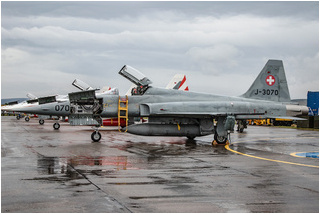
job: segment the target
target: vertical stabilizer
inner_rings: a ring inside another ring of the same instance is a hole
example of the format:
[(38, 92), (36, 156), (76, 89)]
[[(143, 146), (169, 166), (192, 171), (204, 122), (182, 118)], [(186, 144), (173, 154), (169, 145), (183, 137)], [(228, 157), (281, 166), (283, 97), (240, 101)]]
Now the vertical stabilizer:
[(166, 87), (166, 89), (173, 89), (180, 90), (189, 91), (186, 79), (186, 75), (182, 74), (176, 74), (171, 80)]
[(242, 95), (242, 97), (254, 99), (274, 101), (281, 102), (290, 102), (291, 100), (289, 92), (283, 64), (282, 60), (268, 60), (268, 61), (258, 76), (249, 89), (246, 93)]

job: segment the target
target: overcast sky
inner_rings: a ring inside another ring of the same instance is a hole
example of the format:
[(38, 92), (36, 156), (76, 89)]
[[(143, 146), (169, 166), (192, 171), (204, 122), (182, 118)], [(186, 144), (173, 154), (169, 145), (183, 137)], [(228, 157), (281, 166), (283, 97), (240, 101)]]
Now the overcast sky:
[(70, 85), (75, 78), (81, 79), (94, 87), (110, 86), (119, 88), (121, 95), (125, 94), (131, 83), (118, 74), (122, 66), (126, 64), (138, 69), (152, 80), (154, 86), (165, 87), (176, 72), (186, 74), (190, 91), (234, 96), (243, 94), (250, 86), (269, 58), (283, 60), (292, 100), (298, 98), (306, 98), (307, 91), (319, 91), (319, 2), (157, 2), (9, 2), (1, 1), (1, 98), (25, 97), (28, 92), (38, 96), (65, 94), (72, 91), (78, 91)]

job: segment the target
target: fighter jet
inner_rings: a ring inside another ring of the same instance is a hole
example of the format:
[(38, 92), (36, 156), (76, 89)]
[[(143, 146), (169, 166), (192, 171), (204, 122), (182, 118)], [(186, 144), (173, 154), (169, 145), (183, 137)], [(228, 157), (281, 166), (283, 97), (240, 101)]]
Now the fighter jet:
[[(61, 117), (66, 117), (70, 115), (70, 105), (68, 95), (57, 95), (42, 97), (37, 98), (29, 93), (27, 96), (34, 99), (28, 100), (24, 103), (20, 105), (16, 105), (10, 106), (10, 110), (18, 112), (25, 113), (35, 114), (39, 115), (39, 124), (42, 125), (44, 124), (44, 119), (51, 118), (52, 116)], [(78, 79), (75, 79), (72, 84), (74, 86), (83, 92), (90, 91), (94, 93), (96, 97), (100, 98), (105, 97), (110, 95), (114, 95), (119, 96), (119, 92), (117, 88), (103, 87), (99, 92), (98, 89), (94, 89), (86, 83)], [(172, 86), (182, 91), (184, 85), (187, 88), (185, 75), (177, 74), (170, 82), (177, 82)], [(104, 120), (100, 125), (112, 126), (117, 125), (125, 126), (128, 124), (123, 122), (123, 119), (119, 120), (116, 118), (110, 118)], [(61, 127), (58, 121), (53, 124), (53, 129), (57, 130)], [(89, 107), (85, 106), (81, 106), (79, 111), (86, 111)], [(9, 107), (1, 108), (8, 111)], [(26, 117), (26, 121), (29, 121), (29, 117)], [(127, 120), (124, 121), (127, 122)]]
[[(26, 95), (30, 99), (18, 104), (6, 107), (2, 107), (1, 110), (8, 110), (22, 113), (33, 114), (37, 114), (39, 119), (39, 125), (43, 125), (46, 119), (54, 117), (65, 117), (69, 115), (70, 109), (68, 95), (54, 95), (50, 96), (40, 97), (39, 98), (29, 93)], [(72, 85), (81, 90), (92, 90), (94, 89), (81, 80), (75, 79), (72, 84)], [(57, 122), (53, 124), (53, 129), (59, 129), (61, 125)], [(28, 116), (24, 118), (28, 122), (31, 118)], [(115, 94), (115, 89), (108, 92)], [(16, 119), (21, 119), (18, 115)]]
[[(69, 116), (70, 112), (70, 107), (69, 100), (67, 95), (54, 95), (52, 96), (40, 97), (35, 100), (27, 101), (28, 102), (22, 105), (17, 105), (13, 107), (10, 108), (10, 110), (17, 112), (25, 113), (30, 114), (35, 114), (39, 115), (39, 124), (42, 125), (44, 124), (44, 119), (46, 119), (52, 117), (65, 117)], [(115, 95), (116, 93), (118, 96), (119, 92), (118, 89), (115, 88), (108, 91), (101, 93), (97, 93), (97, 96), (107, 95), (111, 94)], [(59, 122), (55, 122), (53, 125), (53, 129), (57, 130), (61, 127), (60, 126)], [(29, 117), (26, 117), (26, 121), (28, 121)], [(95, 92), (94, 88), (89, 90), (94, 90)]]
[[(271, 118), (281, 118), (301, 120), (295, 116), (308, 115), (308, 108), (305, 106), (293, 105), (291, 101), (284, 69), (282, 60), (269, 60), (249, 89), (243, 95), (237, 96), (224, 96), (178, 90), (157, 88), (150, 85), (153, 82), (137, 70), (126, 65), (118, 72), (137, 86), (132, 91), (132, 96), (125, 96), (111, 95), (103, 97), (96, 97), (94, 91), (77, 92), (69, 94), (71, 115), (69, 117), (69, 121), (71, 125), (89, 124), (100, 126), (103, 117), (118, 117), (127, 119), (131, 117), (149, 117), (148, 123), (136, 124), (130, 125), (122, 130), (136, 135), (155, 136), (185, 136), (190, 139), (200, 136), (210, 135), (213, 134), (215, 142), (219, 144), (225, 144), (230, 138), (230, 133), (233, 131), (236, 120)], [(92, 141), (100, 141), (101, 135), (97, 128), (91, 135)]]
[[(6, 105), (2, 106), (1, 107), (1, 111), (4, 112), (16, 112), (21, 113), (15, 110), (26, 107), (30, 107), (36, 105), (38, 105), (38, 101), (36, 96), (35, 96), (30, 93), (29, 92), (26, 96), (30, 99), (28, 100), (23, 101), (19, 103), (18, 102), (18, 101), (11, 102)], [(17, 120), (19, 120), (21, 119), (21, 115), (20, 114), (16, 116)], [(29, 121), (29, 117), (26, 117), (25, 120), (28, 121)]]

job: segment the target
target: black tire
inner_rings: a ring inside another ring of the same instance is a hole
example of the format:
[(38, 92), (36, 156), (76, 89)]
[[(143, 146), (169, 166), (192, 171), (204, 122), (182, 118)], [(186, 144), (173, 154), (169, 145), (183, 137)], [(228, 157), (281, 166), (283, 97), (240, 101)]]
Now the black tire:
[(219, 144), (226, 144), (227, 141), (227, 137), (225, 136), (218, 136), (218, 134), (215, 134), (214, 136), (214, 140)]
[(60, 128), (60, 124), (58, 123), (54, 123), (53, 126), (54, 129), (57, 130)]
[(20, 120), (20, 116), (18, 114), (16, 117), (17, 120)]
[(195, 138), (195, 136), (188, 136), (186, 137), (190, 140), (194, 140)]
[(92, 141), (97, 142), (99, 142), (101, 139), (101, 135), (98, 131), (94, 131), (91, 135), (91, 137)]
[(40, 125), (43, 125), (44, 124), (44, 120), (42, 119), (40, 119), (39, 122)]
[(29, 122), (30, 118), (29, 117), (25, 117), (25, 121), (28, 122)]

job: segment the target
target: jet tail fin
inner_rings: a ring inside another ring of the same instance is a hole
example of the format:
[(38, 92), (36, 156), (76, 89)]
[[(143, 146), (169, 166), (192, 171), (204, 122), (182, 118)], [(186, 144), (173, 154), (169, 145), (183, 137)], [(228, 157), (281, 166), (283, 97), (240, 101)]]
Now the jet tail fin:
[(242, 97), (254, 99), (281, 102), (290, 102), (291, 100), (288, 87), (284, 69), (283, 62), (280, 60), (268, 60), (268, 61), (247, 92), (240, 96)]
[(171, 89), (182, 90), (189, 91), (189, 90), (186, 80), (186, 75), (182, 74), (176, 74), (171, 80), (166, 87), (166, 89)]

